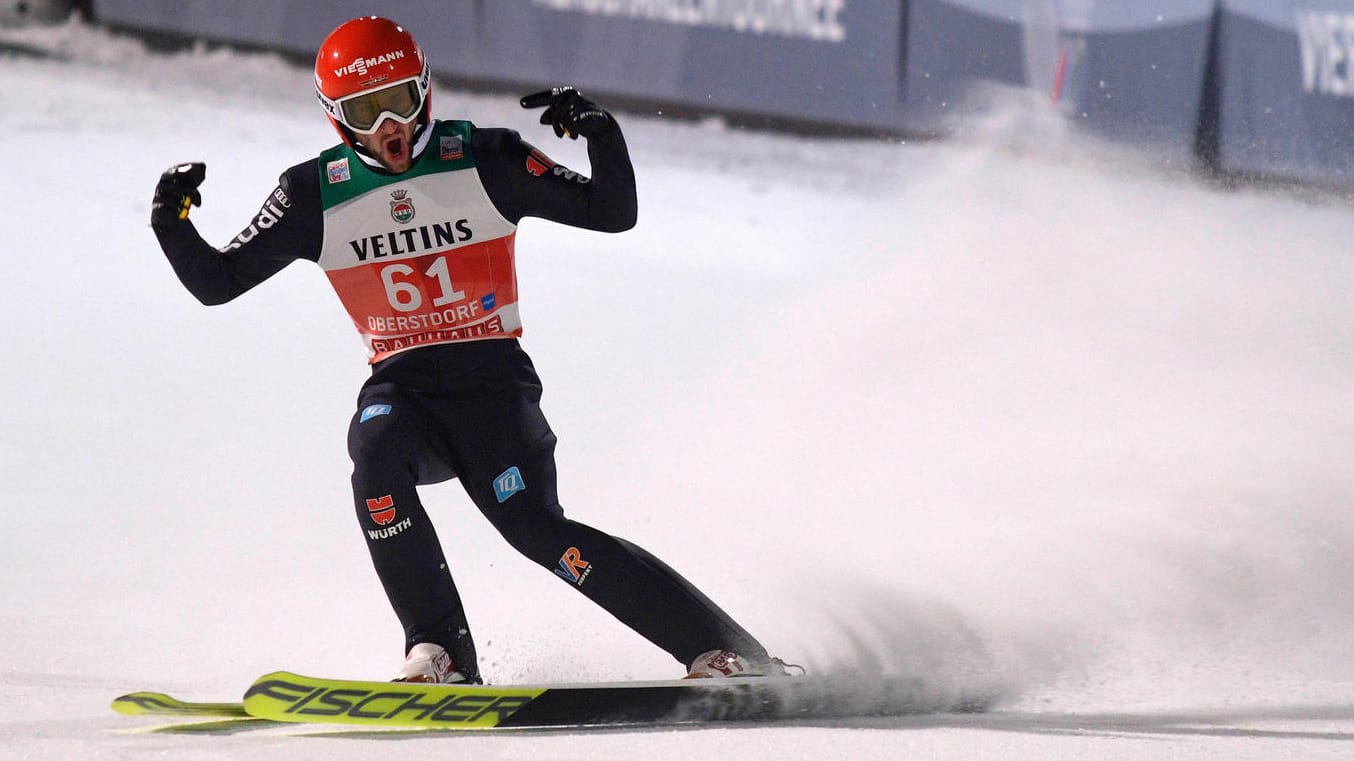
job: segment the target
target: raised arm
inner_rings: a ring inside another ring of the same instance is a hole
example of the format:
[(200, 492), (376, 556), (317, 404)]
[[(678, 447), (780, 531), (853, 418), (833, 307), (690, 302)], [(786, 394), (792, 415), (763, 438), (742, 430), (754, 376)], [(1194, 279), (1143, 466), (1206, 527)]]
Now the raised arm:
[(188, 217), (190, 206), (202, 204), (197, 188), (205, 178), (205, 164), (180, 164), (166, 171), (157, 186), (152, 206), (151, 225), (166, 257), (183, 285), (204, 305), (221, 304), (231, 300), (275, 274), (297, 258), (317, 260), (322, 236), (322, 222), (318, 190), (318, 171), (313, 160), (290, 169), (280, 177), (278, 185), (269, 195), (250, 225), (219, 250), (204, 240)]
[(515, 223), (523, 217), (532, 216), (593, 230), (618, 232), (633, 228), (638, 214), (635, 176), (623, 135), (615, 119), (570, 88), (558, 88), (521, 99), (525, 107), (547, 106), (541, 122), (553, 126), (557, 135), (575, 138), (582, 135), (587, 141), (591, 178), (556, 163), (523, 139), (516, 131), (500, 129), (476, 129), (472, 137), (480, 176), (492, 201), (504, 216)]

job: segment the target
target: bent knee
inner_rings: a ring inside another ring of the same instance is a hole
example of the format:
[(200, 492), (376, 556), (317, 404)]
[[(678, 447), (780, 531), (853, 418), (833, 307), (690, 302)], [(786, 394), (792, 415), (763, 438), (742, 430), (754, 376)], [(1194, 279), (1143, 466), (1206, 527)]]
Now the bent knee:
[(494, 526), (508, 543), (521, 554), (541, 565), (548, 567), (553, 566), (558, 559), (561, 537), (568, 522), (563, 517), (562, 509), (557, 504), (551, 508), (539, 508), (491, 518)]

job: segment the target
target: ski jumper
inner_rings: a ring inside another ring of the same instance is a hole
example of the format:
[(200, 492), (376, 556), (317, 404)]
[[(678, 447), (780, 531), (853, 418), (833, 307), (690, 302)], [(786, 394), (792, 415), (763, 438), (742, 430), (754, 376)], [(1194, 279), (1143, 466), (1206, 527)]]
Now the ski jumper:
[(421, 641), (447, 647), (460, 671), (473, 681), (479, 674), (470, 626), (440, 543), (415, 487), (458, 477), (474, 504), (511, 545), (685, 665), (705, 651), (726, 648), (754, 661), (766, 660), (767, 652), (751, 635), (679, 574), (642, 548), (565, 517), (556, 492), (555, 437), (539, 406), (542, 383), (517, 339), (521, 334), (514, 254), (517, 221), (528, 215), (604, 232), (629, 229), (635, 217), (634, 173), (618, 126), (588, 140), (591, 180), (557, 165), (510, 130), (477, 128), (468, 122), (434, 122), (417, 135), (412, 168), (392, 175), (343, 144), (287, 170), (250, 225), (219, 251), (203, 241), (190, 221), (156, 234), (180, 281), (206, 305), (232, 300), (298, 258), (317, 262), (328, 277), (363, 340), (373, 372), (360, 390), (348, 437), (356, 515), (378, 576), (404, 629), (406, 650)]

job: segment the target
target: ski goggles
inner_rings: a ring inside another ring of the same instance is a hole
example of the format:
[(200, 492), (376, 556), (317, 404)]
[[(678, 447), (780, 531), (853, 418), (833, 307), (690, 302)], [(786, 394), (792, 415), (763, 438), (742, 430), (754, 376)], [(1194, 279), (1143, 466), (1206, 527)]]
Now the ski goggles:
[(384, 119), (390, 118), (403, 125), (413, 121), (422, 109), (427, 96), (427, 74), (333, 100), (321, 94), (320, 98), (328, 113), (352, 132), (363, 135), (373, 134)]

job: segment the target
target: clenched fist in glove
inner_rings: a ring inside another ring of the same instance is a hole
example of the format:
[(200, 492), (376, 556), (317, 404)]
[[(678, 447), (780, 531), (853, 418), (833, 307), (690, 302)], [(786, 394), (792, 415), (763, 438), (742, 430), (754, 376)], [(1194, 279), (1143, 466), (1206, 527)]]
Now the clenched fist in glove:
[(162, 174), (156, 187), (152, 205), (151, 220), (152, 227), (157, 230), (166, 229), (187, 219), (190, 206), (201, 206), (201, 196), (197, 188), (205, 180), (205, 164), (199, 162), (174, 165)]
[(612, 117), (572, 87), (565, 86), (542, 91), (523, 97), (520, 102), (522, 107), (529, 109), (546, 107), (540, 118), (540, 123), (552, 126), (557, 137), (576, 139), (579, 135), (590, 138), (602, 132), (612, 124)]

